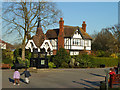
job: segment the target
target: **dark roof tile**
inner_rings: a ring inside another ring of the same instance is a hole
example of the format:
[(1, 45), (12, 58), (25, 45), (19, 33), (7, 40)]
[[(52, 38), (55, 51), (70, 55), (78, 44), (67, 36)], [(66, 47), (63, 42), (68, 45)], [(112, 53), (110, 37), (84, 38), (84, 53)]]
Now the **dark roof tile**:
[[(74, 26), (64, 26), (64, 37), (72, 37), (75, 31), (79, 28), (80, 31), (84, 39), (92, 39), (91, 36), (88, 35), (88, 33), (84, 32), (83, 29), (77, 26), (76, 27)], [(48, 39), (53, 38), (58, 38), (59, 30), (60, 29), (50, 29), (52, 30), (48, 30), (46, 34), (46, 35)]]

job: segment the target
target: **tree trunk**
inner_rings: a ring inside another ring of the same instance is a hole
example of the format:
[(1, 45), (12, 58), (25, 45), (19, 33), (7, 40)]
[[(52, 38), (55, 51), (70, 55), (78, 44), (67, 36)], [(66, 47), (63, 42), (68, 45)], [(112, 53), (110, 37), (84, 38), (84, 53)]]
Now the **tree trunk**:
[(22, 43), (22, 60), (25, 60), (25, 43), (27, 36), (25, 31), (24, 38), (24, 39)]
[(22, 60), (25, 60), (25, 45), (23, 45), (22, 48)]

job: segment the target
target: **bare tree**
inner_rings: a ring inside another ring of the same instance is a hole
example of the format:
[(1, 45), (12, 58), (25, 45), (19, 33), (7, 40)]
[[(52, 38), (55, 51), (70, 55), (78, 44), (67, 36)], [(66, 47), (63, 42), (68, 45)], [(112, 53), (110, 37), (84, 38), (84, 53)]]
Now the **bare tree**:
[(115, 25), (112, 27), (102, 29), (108, 31), (106, 32), (111, 32), (116, 40), (117, 49), (117, 53), (119, 53), (120, 51), (120, 24), (116, 25)]
[(51, 2), (46, 2), (40, 1), (42, 2), (7, 2), (3, 3), (3, 9), (2, 7), (3, 12), (2, 13), (3, 24), (3, 28), (5, 27), (6, 28), (7, 26), (6, 33), (6, 34), (10, 34), (11, 33), (13, 35), (18, 33), (19, 39), (23, 40), (22, 41), (22, 59), (25, 60), (25, 48), (26, 40), (31, 37), (29, 36), (36, 31), (35, 27), (37, 27), (37, 25), (38, 19), (36, 18), (41, 17), (39, 18), (40, 20), (41, 25), (43, 29), (44, 30), (45, 30), (50, 26), (52, 25), (53, 26), (57, 25), (59, 20), (57, 19), (59, 19), (61, 15), (61, 11), (58, 9), (57, 8), (55, 3)]
[(96, 50), (94, 51), (100, 50), (107, 51), (111, 52), (111, 53), (116, 51), (117, 48), (116, 43), (117, 38), (116, 40), (115, 38), (111, 32), (107, 31), (104, 29), (102, 30), (100, 30), (102, 31), (98, 33), (94, 39), (94, 41), (92, 43), (92, 50)]

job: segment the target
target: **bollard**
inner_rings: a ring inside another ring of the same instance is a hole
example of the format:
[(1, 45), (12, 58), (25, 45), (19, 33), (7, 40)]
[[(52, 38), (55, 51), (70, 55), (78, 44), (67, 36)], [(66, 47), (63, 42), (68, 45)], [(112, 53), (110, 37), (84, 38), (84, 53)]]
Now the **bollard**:
[(108, 90), (108, 85), (109, 85), (108, 81), (109, 77), (109, 70), (105, 70), (106, 74), (106, 80), (105, 78), (106, 86), (106, 90)]

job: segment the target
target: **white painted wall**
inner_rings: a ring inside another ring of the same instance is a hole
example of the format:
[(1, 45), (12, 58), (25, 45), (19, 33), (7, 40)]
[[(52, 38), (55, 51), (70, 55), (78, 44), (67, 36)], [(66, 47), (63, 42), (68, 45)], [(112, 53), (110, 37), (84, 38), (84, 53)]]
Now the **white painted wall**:
[(57, 44), (58, 40), (56, 39), (51, 39), (50, 42), (51, 43), (54, 50), (57, 50), (57, 47), (54, 47), (58, 45)]
[(78, 33), (78, 30), (76, 30), (73, 36), (73, 38), (81, 38), (82, 40), (82, 36)]
[(91, 47), (86, 47), (86, 50), (91, 50)]
[[(65, 38), (64, 41), (64, 45), (65, 47), (63, 48), (67, 49), (78, 50), (82, 50), (86, 49), (87, 50), (91, 50), (91, 40), (83, 40), (82, 37), (78, 32), (78, 30), (76, 30), (76, 31), (71, 39), (69, 38)], [(50, 40), (45, 40), (42, 45), (41, 47), (39, 48), (37, 47), (36, 46), (33, 41), (34, 40), (29, 40), (25, 48), (28, 49), (30, 48), (31, 50), (31, 52), (33, 52), (33, 48), (31, 47), (31, 43), (33, 43), (34, 48), (37, 48), (38, 48), (38, 50), (40, 53), (40, 49), (41, 48), (45, 48), (47, 53), (47, 50), (50, 46), (51, 50), (51, 51), (56, 50), (57, 50), (57, 45), (58, 39), (52, 39)], [(73, 40), (76, 40), (74, 39), (78, 40), (79, 39), (80, 44), (78, 45), (73, 45)], [(76, 55), (80, 53), (77, 51), (74, 52), (70, 51), (70, 55), (73, 55), (71, 54)], [(49, 44), (44, 44), (47, 43)], [(68, 45), (69, 45), (69, 46), (65, 46)], [(53, 53), (52, 51), (51, 53)], [(71, 45), (71, 48), (70, 46)]]
[(76, 50), (84, 50), (84, 47), (82, 46), (71, 46), (71, 49)]
[(86, 50), (91, 50), (91, 40), (85, 40), (85, 44)]
[(0, 43), (0, 49), (6, 49), (6, 44), (4, 43)]
[(50, 48), (51, 51), (53, 51), (53, 48), (50, 42), (50, 40), (44, 40), (44, 41), (40, 48), (42, 49), (45, 48), (46, 53), (49, 48)]
[(70, 55), (79, 55), (79, 51), (70, 51)]
[[(33, 40), (29, 40), (26, 46), (25, 45), (25, 49), (29, 49), (30, 47), (31, 51), (32, 52), (33, 52), (33, 48), (37, 48), (38, 48), (38, 52), (39, 51), (41, 50), (36, 46)], [(33, 46), (32, 48), (31, 42), (33, 45)]]
[[(74, 33), (74, 34), (71, 40), (71, 49), (76, 50), (84, 50), (84, 40), (83, 40), (81, 35), (78, 33)], [(78, 44), (75, 43), (78, 42)], [(76, 32), (78, 31), (77, 29)], [(73, 43), (74, 41), (74, 45)]]

